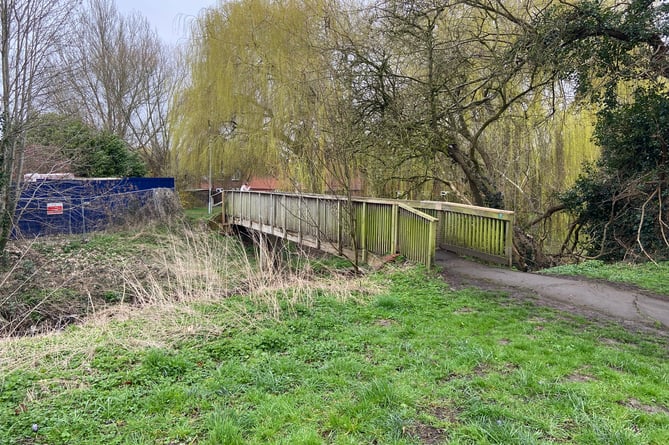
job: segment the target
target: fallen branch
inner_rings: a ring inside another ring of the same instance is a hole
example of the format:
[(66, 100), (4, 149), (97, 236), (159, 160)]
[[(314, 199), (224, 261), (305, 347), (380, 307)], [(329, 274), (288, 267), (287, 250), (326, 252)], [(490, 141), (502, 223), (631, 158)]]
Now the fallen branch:
[(665, 228), (669, 229), (669, 225), (663, 221), (663, 212), (662, 214), (663, 207), (662, 192), (659, 185), (658, 187), (658, 205), (659, 209), (658, 216), (660, 231), (663, 239), (666, 245), (669, 246), (669, 241), (665, 232)]
[(646, 207), (648, 204), (654, 197), (657, 193), (657, 188), (648, 198), (644, 203), (641, 208), (641, 212), (639, 224), (637, 230), (637, 243), (644, 254), (651, 262), (657, 265), (656, 261), (649, 255), (645, 249), (641, 240), (641, 232), (644, 222)]
[(563, 204), (558, 204), (548, 209), (539, 217), (532, 221), (528, 223), (527, 228), (532, 227), (537, 224), (549, 218), (557, 212), (565, 210), (566, 206)]

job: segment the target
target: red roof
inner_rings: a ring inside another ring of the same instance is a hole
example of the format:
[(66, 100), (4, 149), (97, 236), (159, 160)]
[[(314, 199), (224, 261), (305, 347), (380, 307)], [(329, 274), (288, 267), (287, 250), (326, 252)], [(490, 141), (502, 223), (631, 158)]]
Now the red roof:
[(258, 178), (254, 177), (249, 180), (248, 184), (251, 190), (262, 191), (273, 191), (277, 189), (279, 181), (275, 178), (269, 177), (260, 177)]

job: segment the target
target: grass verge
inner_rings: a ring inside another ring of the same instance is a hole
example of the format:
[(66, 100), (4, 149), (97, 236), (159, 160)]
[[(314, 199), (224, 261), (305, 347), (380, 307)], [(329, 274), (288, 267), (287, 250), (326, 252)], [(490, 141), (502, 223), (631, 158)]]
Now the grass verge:
[(666, 339), (648, 337), (513, 300), (504, 295), (470, 290), (452, 292), (440, 279), (426, 275), (420, 268), (383, 271), (369, 278), (339, 280), (351, 289), (347, 298), (323, 286), (305, 296), (287, 286), (268, 303), (261, 292), (254, 298), (240, 295), (217, 301), (140, 307), (103, 315), (83, 326), (71, 326), (61, 334), (35, 338), (3, 340), (0, 344), (0, 444), (435, 444), (504, 444), (515, 443), (669, 444), (669, 365)]
[(186, 209), (184, 211), (185, 216), (191, 220), (195, 221), (202, 220), (206, 221), (207, 220), (219, 218), (221, 217), (222, 209), (220, 206), (217, 206), (212, 209), (212, 213), (209, 213), (207, 206), (203, 208), (201, 207)]
[(576, 264), (559, 266), (541, 271), (543, 273), (561, 275), (575, 275), (604, 280), (629, 284), (661, 294), (669, 296), (669, 262), (664, 262), (654, 263), (650, 262), (637, 264), (617, 263), (610, 264), (597, 260), (591, 260)]

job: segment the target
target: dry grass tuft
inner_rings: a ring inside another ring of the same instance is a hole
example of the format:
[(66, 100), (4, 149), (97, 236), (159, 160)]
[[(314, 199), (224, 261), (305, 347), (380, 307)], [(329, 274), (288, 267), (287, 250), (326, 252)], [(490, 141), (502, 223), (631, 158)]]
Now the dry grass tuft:
[[(142, 247), (141, 253), (119, 258), (107, 266), (105, 274), (119, 277), (120, 302), (98, 308), (77, 325), (27, 338), (0, 338), (0, 368), (8, 372), (18, 369), (53, 366), (61, 368), (86, 367), (98, 347), (114, 345), (133, 350), (149, 347), (168, 347), (186, 338), (220, 336), (230, 325), (238, 328), (251, 327), (260, 320), (294, 313), (297, 306), (311, 306), (316, 298), (324, 296), (342, 301), (354, 300), (362, 303), (381, 290), (379, 284), (375, 284), (367, 277), (320, 268), (316, 274), (302, 252), (294, 252), (279, 244), (272, 246), (264, 240), (257, 240), (255, 255), (247, 252), (237, 238), (221, 236), (206, 230), (184, 226), (167, 234), (156, 235), (156, 245), (149, 249)], [(202, 304), (207, 306), (215, 304), (216, 317), (204, 313)], [(241, 298), (219, 304), (234, 294)]]
[(380, 292), (380, 287), (363, 275), (351, 275), (350, 271), (341, 272), (336, 269), (321, 268), (317, 274), (306, 259), (308, 255), (303, 251), (292, 252), (282, 243), (274, 244), (261, 236), (253, 241), (256, 247), (255, 264), (251, 262), (250, 256), (245, 258), (244, 270), (249, 297), (255, 305), (266, 308), (268, 315), (277, 319), (286, 311), (292, 312), (296, 305), (310, 307), (316, 298), (325, 295), (338, 301), (367, 301), (369, 296)]
[(161, 304), (170, 304), (176, 302), (215, 301), (227, 296), (240, 292), (240, 266), (244, 253), (238, 241), (229, 237), (221, 237), (205, 230), (186, 227), (166, 237), (161, 248), (154, 251), (150, 257), (142, 259), (140, 264), (130, 262), (123, 264), (119, 272), (123, 278), (124, 287), (134, 303), (141, 306)]

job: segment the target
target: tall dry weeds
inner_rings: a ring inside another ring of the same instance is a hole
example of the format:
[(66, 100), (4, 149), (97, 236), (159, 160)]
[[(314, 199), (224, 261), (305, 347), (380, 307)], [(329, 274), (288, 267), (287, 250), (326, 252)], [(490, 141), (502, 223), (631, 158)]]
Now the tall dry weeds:
[(121, 272), (126, 292), (131, 298), (132, 303), (140, 305), (172, 304), (176, 302), (211, 302), (233, 295), (244, 295), (276, 317), (280, 315), (283, 307), (289, 309), (298, 304), (311, 304), (315, 295), (328, 294), (339, 300), (345, 300), (370, 292), (370, 283), (362, 277), (352, 280), (350, 275), (343, 276), (335, 272), (316, 275), (310, 266), (306, 253), (278, 241), (269, 239), (263, 235), (255, 235), (253, 254), (246, 250), (236, 237), (222, 237), (211, 232), (191, 227), (187, 227), (171, 234), (166, 240), (163, 247), (151, 258), (144, 259), (142, 264), (124, 264)]
[[(236, 237), (222, 236), (202, 228), (183, 225), (156, 236), (157, 241), (152, 249), (142, 249), (142, 255), (129, 255), (123, 259), (114, 258), (113, 264), (119, 277), (120, 302), (97, 310), (72, 329), (40, 335), (34, 338), (0, 338), (0, 369), (9, 370), (48, 361), (61, 366), (75, 357), (85, 366), (97, 347), (112, 344), (131, 349), (153, 346), (168, 346), (184, 337), (221, 335), (229, 324), (238, 328), (251, 327), (264, 317), (278, 318), (292, 314), (297, 306), (310, 306), (317, 297), (324, 296), (342, 301), (351, 299), (364, 300), (379, 289), (368, 278), (334, 270), (316, 273), (305, 253), (281, 243), (271, 243), (261, 237), (255, 240), (255, 250), (249, 252)], [(213, 303), (220, 317), (208, 317), (199, 303)], [(234, 302), (222, 301), (233, 295), (237, 295)]]
[(170, 233), (162, 242), (160, 248), (153, 251), (150, 257), (142, 258), (140, 263), (129, 261), (121, 265), (120, 273), (126, 290), (125, 295), (130, 296), (130, 302), (141, 306), (179, 302), (214, 301), (241, 291), (240, 286), (240, 266), (244, 253), (240, 244), (232, 237), (222, 237), (208, 231), (186, 226)]

